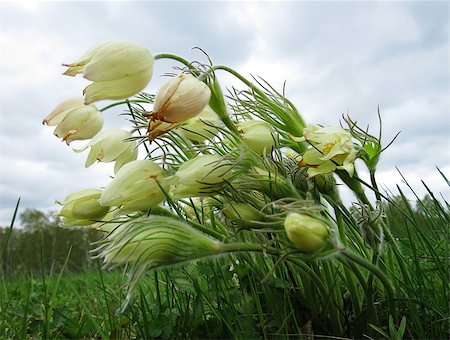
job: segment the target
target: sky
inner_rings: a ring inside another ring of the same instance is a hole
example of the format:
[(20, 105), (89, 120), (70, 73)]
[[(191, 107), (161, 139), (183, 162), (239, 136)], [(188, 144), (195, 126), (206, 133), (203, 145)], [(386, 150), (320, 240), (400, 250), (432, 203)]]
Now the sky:
[[(438, 195), (450, 200), (449, 189), (435, 167), (439, 167), (450, 179), (449, 99), (449, 2), (293, 2), (212, 2), (130, 2), (105, 1), (97, 2), (46, 2), (22, 0), (14, 2), (0, 1), (0, 226), (9, 225), (17, 199), (21, 196), (21, 209), (32, 208), (45, 211), (56, 210), (55, 200), (64, 198), (68, 193), (87, 188), (99, 188), (109, 183), (113, 164), (96, 164), (87, 169), (83, 166), (87, 153), (77, 153), (53, 136), (53, 129), (42, 125), (42, 119), (58, 104), (68, 98), (79, 96), (89, 82), (81, 77), (65, 77), (61, 64), (76, 61), (89, 47), (109, 40), (122, 39), (141, 43), (154, 53), (165, 52), (177, 54), (191, 60), (205, 61), (204, 55), (191, 48), (202, 47), (215, 63), (230, 66), (245, 76), (259, 75), (281, 90), (286, 80), (286, 95), (298, 108), (307, 122), (336, 126), (344, 112), (375, 133), (378, 128), (377, 108), (380, 107), (385, 145), (401, 130), (399, 137), (382, 156), (378, 168), (378, 179), (384, 189), (396, 192), (397, 183), (412, 199), (398, 169), (422, 198), (425, 193), (421, 179)], [(154, 94), (165, 79), (162, 75), (177, 64), (169, 61), (156, 61), (153, 79), (145, 90)], [(105, 127), (128, 128), (126, 121), (115, 110), (106, 112)], [(217, 74), (224, 87), (234, 86), (234, 80), (222, 74)], [(101, 101), (96, 104), (100, 109), (111, 102)]]

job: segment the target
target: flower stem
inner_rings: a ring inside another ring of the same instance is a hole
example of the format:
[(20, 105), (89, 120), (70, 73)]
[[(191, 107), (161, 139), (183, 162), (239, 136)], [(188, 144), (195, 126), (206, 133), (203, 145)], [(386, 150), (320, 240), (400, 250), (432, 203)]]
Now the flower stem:
[[(396, 318), (395, 294), (390, 282), (382, 271), (371, 263), (365, 259), (345, 248), (340, 250), (340, 254), (349, 260), (355, 263), (364, 268), (377, 277), (383, 285), (385, 289), (386, 298), (389, 305), (390, 312), (395, 321)], [(367, 297), (369, 301), (370, 301), (370, 297)]]
[(177, 55), (168, 53), (161, 53), (154, 55), (154, 57), (155, 60), (164, 59), (169, 59), (177, 61), (183, 64), (188, 67), (191, 72), (197, 76), (200, 74), (200, 73), (196, 67), (191, 64), (193, 63), (191, 63), (185, 59)]
[(107, 111), (106, 110), (119, 105), (131, 103), (150, 103), (146, 100), (139, 100), (141, 99), (132, 100), (126, 99), (126, 100), (115, 102), (111, 104), (106, 106), (98, 111), (102, 112), (105, 111)]

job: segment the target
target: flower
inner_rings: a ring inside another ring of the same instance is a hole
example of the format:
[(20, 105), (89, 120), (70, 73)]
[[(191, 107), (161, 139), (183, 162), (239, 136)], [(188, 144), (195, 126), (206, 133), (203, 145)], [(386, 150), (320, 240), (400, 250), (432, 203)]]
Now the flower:
[(149, 209), (157, 205), (164, 200), (165, 196), (160, 186), (167, 189), (170, 182), (165, 179), (164, 172), (157, 164), (149, 160), (135, 160), (123, 165), (118, 171), (112, 182), (106, 186), (100, 198), (101, 205), (120, 206), (122, 214), (123, 213)]
[(210, 196), (216, 193), (225, 184), (225, 180), (229, 178), (231, 174), (231, 164), (220, 157), (216, 155), (200, 155), (188, 161), (181, 166), (176, 173), (175, 176), (177, 182), (172, 186), (171, 191), (172, 195), (176, 199), (188, 197), (193, 197)]
[(221, 120), (213, 110), (208, 106), (206, 106), (205, 109), (194, 117), (187, 120), (180, 128), (183, 135), (189, 139), (196, 142), (202, 142), (206, 139), (210, 139), (217, 135), (218, 132), (221, 125)]
[(147, 48), (135, 43), (124, 41), (110, 41), (93, 47), (83, 56), (77, 61), (73, 63), (62, 65), (68, 67), (64, 75), (74, 76), (81, 73), (85, 78), (94, 82), (86, 87), (83, 92), (86, 104), (105, 99), (122, 99), (130, 97), (142, 91), (147, 85), (151, 79), (153, 72), (153, 66), (154, 60), (152, 54)]
[(157, 137), (169, 131), (183, 122), (197, 115), (205, 108), (209, 101), (211, 92), (208, 86), (190, 74), (180, 74), (167, 82), (161, 87), (157, 94), (155, 99), (152, 113), (146, 116), (151, 117), (148, 127), (149, 140), (153, 140)]
[(98, 189), (87, 189), (81, 191), (69, 194), (65, 199), (57, 203), (63, 206), (58, 215), (64, 217), (63, 222), (64, 226), (81, 226), (90, 225), (103, 218), (109, 211), (110, 207), (100, 205), (99, 200), (102, 191)]
[(288, 238), (296, 248), (306, 253), (314, 253), (320, 251), (325, 246), (328, 236), (328, 225), (320, 219), (303, 214), (295, 213), (289, 213), (285, 220), (284, 227)]
[(134, 263), (142, 265), (146, 267), (155, 267), (175, 264), (207, 256), (215, 255), (222, 252), (222, 244), (218, 241), (194, 229), (187, 224), (175, 218), (153, 215), (146, 217), (137, 219), (120, 225), (111, 232), (105, 239), (106, 243), (102, 250), (101, 255), (107, 264), (119, 264)]
[(137, 159), (138, 153), (136, 142), (127, 140), (127, 139), (132, 137), (128, 131), (117, 129), (109, 129), (101, 132), (97, 135), (83, 148), (75, 151), (83, 151), (89, 147), (91, 148), (84, 167), (90, 167), (96, 160), (100, 162), (106, 162), (104, 163), (115, 161), (115, 165), (114, 172), (116, 173), (124, 164)]
[(299, 165), (309, 167), (307, 173), (309, 178), (321, 174), (327, 174), (337, 169), (346, 171), (351, 176), (353, 176), (354, 170), (354, 164), (357, 154), (351, 139), (351, 135), (344, 129), (337, 127), (321, 127), (316, 124), (304, 129), (304, 137), (301, 139), (307, 141), (313, 146), (303, 154), (303, 158)]
[(92, 138), (101, 130), (104, 121), (103, 116), (94, 104), (85, 105), (82, 98), (72, 98), (61, 103), (48, 115), (44, 118), (43, 123), (49, 126), (56, 126), (54, 133), (58, 138), (62, 138), (68, 145), (75, 140), (83, 140)]
[(245, 144), (252, 150), (258, 154), (263, 155), (265, 151), (270, 153), (271, 149), (275, 146), (276, 142), (276, 138), (269, 123), (263, 121), (251, 120), (240, 122), (237, 128), (239, 131), (242, 139)]

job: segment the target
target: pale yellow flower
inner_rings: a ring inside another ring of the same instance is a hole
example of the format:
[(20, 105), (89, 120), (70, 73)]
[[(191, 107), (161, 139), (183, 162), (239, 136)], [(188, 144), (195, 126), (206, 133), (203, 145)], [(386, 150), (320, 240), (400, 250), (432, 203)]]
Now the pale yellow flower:
[(75, 140), (84, 140), (92, 138), (101, 130), (104, 121), (103, 116), (94, 104), (85, 105), (82, 98), (72, 98), (61, 103), (48, 115), (44, 118), (43, 123), (52, 126), (56, 126), (54, 133), (58, 138), (60, 138), (68, 144)]
[(109, 212), (109, 207), (100, 205), (99, 200), (102, 191), (98, 189), (87, 189), (69, 194), (63, 201), (56, 202), (63, 206), (58, 215), (63, 217), (63, 226), (81, 226), (90, 225), (103, 218)]
[(197, 115), (205, 108), (209, 101), (211, 92), (207, 85), (190, 74), (182, 74), (173, 78), (164, 84), (158, 92), (155, 99), (152, 113), (146, 116), (151, 117), (148, 127), (148, 131), (149, 139), (152, 140), (176, 127), (181, 123)]
[(151, 79), (153, 72), (153, 66), (154, 60), (152, 54), (147, 48), (135, 43), (124, 41), (111, 41), (93, 47), (83, 56), (78, 61), (68, 64), (62, 64), (68, 67), (64, 75), (74, 76), (81, 73), (85, 78), (94, 82), (86, 87), (83, 92), (86, 104), (105, 99), (124, 99), (132, 96), (143, 90), (147, 85)]
[(318, 175), (331, 173), (337, 169), (347, 171), (351, 177), (354, 172), (354, 164), (357, 154), (349, 132), (339, 127), (321, 127), (316, 124), (304, 129), (304, 137), (301, 139), (310, 143), (312, 147), (304, 153), (300, 165), (309, 167), (307, 172), (309, 177)]

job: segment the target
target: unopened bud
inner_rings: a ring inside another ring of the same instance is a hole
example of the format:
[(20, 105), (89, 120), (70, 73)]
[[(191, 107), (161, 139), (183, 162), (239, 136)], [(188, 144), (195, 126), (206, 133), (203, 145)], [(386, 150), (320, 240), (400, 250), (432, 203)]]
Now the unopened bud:
[(288, 238), (296, 248), (306, 253), (314, 253), (319, 251), (324, 247), (327, 242), (328, 234), (328, 225), (323, 221), (317, 218), (308, 215), (295, 213), (290, 213), (286, 218), (284, 224), (285, 229)]

